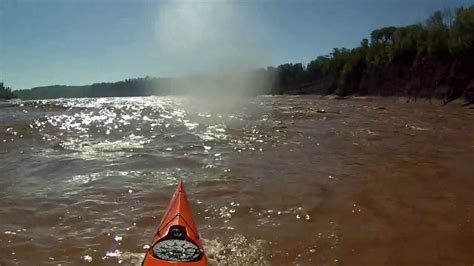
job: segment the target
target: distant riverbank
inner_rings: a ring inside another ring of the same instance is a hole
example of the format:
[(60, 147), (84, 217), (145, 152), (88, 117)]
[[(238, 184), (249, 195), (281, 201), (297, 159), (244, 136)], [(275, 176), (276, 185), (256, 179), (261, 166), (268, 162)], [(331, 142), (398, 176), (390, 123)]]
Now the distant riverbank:
[(474, 27), (474, 7), (452, 10), (437, 11), (424, 22), (403, 27), (385, 27), (371, 31), (370, 39), (363, 39), (358, 47), (352, 49), (336, 48), (328, 55), (318, 57), (307, 65), (290, 63), (272, 67), (203, 76), (168, 78), (155, 78), (151, 77), (131, 79), (117, 82), (97, 83), (91, 85), (77, 86), (55, 85), (15, 91), (21, 99), (105, 97), (196, 94), (194, 95), (259, 95), (263, 94), (280, 95), (309, 94), (347, 96), (352, 95), (363, 96), (367, 95), (408, 97), (412, 101), (420, 98), (438, 99), (445, 103), (461, 98), (465, 104), (474, 104)]

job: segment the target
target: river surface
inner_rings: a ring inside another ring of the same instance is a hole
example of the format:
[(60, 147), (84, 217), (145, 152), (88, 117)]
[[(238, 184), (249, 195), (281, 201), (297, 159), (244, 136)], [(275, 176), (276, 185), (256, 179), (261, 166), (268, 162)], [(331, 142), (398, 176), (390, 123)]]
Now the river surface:
[(183, 180), (210, 262), (216, 265), (474, 265), (474, 110), (453, 105), (442, 107), (425, 103), (408, 104), (389, 99), (332, 100), (315, 97), (262, 97), (214, 105), (195, 99), (164, 97), (65, 99), (21, 102), (0, 105), (0, 265), (139, 265), (179, 180)]

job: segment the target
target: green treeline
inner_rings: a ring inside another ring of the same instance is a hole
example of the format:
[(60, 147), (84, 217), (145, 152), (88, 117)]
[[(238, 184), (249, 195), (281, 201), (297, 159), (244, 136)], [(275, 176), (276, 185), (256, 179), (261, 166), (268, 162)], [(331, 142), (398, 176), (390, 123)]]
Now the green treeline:
[(356, 78), (360, 78), (363, 72), (372, 69), (382, 68), (394, 62), (413, 64), (417, 57), (431, 57), (444, 61), (455, 58), (471, 58), (474, 54), (474, 7), (466, 8), (460, 8), (453, 10), (447, 9), (443, 11), (437, 11), (422, 24), (416, 24), (403, 27), (386, 27), (374, 30), (370, 35), (370, 40), (366, 39), (362, 40), (359, 47), (352, 49), (340, 48), (334, 48), (331, 54), (324, 56), (320, 56), (305, 66), (301, 63), (280, 65), (276, 68), (266, 68), (269, 73), (277, 78), (270, 91), (275, 94), (288, 93), (298, 93), (298, 89), (303, 90), (305, 85), (326, 78), (331, 78), (335, 81), (327, 86), (325, 94), (334, 93), (343, 95), (353, 93), (349, 91), (344, 91), (345, 86)]
[(17, 98), (16, 94), (12, 92), (11, 88), (7, 87), (5, 87), (3, 83), (0, 83), (0, 99), (10, 99)]

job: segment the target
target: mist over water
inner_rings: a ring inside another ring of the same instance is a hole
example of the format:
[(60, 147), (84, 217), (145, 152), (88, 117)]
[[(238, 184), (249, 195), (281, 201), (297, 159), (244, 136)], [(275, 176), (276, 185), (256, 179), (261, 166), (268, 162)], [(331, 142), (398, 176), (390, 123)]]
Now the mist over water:
[(259, 34), (256, 25), (251, 25), (247, 16), (243, 9), (246, 6), (233, 1), (171, 1), (163, 4), (158, 11), (156, 26), (156, 37), (159, 59), (166, 69), (172, 70), (176, 73), (187, 78), (175, 80), (173, 86), (178, 89), (187, 91), (189, 95), (196, 97), (206, 95), (199, 100), (214, 105), (225, 101), (228, 106), (236, 97), (255, 94), (263, 89), (267, 81), (254, 73), (257, 67), (264, 65), (270, 56), (270, 52), (265, 48), (265, 41), (262, 34)]

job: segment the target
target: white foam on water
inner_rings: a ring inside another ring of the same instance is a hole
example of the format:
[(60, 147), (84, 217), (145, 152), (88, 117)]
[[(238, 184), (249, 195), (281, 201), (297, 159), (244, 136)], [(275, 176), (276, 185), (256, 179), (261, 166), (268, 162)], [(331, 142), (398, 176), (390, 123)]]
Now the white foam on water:
[(203, 239), (204, 250), (205, 250), (210, 265), (271, 265), (266, 259), (264, 251), (265, 249), (266, 241), (262, 240), (251, 240), (240, 234), (234, 234), (230, 239), (226, 240), (217, 239), (209, 240)]

